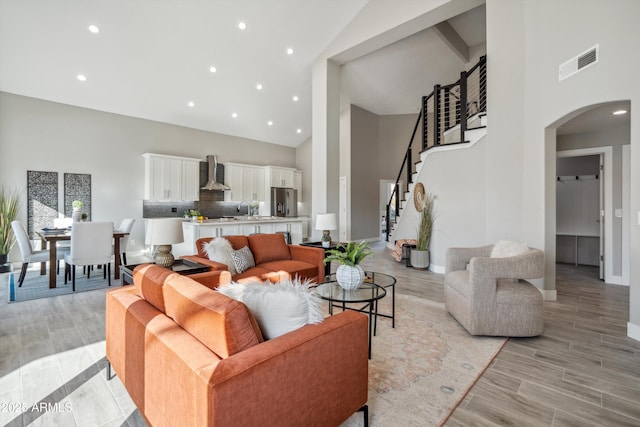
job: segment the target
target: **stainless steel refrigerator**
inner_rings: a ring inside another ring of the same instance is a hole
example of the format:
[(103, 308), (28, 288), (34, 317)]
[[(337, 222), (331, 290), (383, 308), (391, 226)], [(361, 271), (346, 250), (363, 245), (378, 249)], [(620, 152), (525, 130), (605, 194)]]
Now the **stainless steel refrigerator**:
[(281, 188), (271, 187), (271, 216), (288, 217), (297, 217), (297, 190), (290, 188)]

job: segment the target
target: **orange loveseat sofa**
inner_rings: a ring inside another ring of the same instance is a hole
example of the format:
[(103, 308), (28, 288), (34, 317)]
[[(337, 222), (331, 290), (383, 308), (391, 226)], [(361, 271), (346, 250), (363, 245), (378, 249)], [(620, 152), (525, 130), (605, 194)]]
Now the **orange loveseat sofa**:
[[(212, 276), (212, 280), (219, 280), (219, 283), (226, 283), (230, 281), (241, 281), (254, 280), (263, 281), (268, 279), (274, 282), (286, 277), (298, 277), (303, 280), (308, 279), (316, 283), (322, 283), (324, 279), (324, 263), (325, 254), (324, 249), (287, 244), (282, 234), (256, 234), (247, 236), (242, 235), (224, 236), (231, 244), (234, 250), (238, 250), (246, 246), (252, 251), (256, 266), (234, 276), (222, 274), (218, 276)], [(196, 244), (198, 254), (180, 257), (202, 264), (210, 266), (212, 271), (228, 271), (227, 265), (209, 260), (203, 246), (214, 238), (210, 237), (197, 239)]]
[(133, 285), (109, 291), (106, 296), (106, 356), (142, 415), (151, 426), (216, 426), (220, 427), (265, 426), (337, 426), (358, 410), (366, 408), (368, 377), (367, 338), (367, 317), (361, 313), (346, 311), (327, 318), (321, 324), (310, 324), (265, 342), (254, 317), (244, 304), (161, 267), (148, 264), (135, 268)]

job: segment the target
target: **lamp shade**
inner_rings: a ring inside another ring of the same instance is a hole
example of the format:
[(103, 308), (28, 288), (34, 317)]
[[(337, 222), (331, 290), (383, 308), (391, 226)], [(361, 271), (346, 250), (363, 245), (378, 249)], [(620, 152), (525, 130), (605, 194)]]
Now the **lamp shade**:
[(337, 225), (336, 214), (332, 213), (325, 214), (318, 214), (316, 220), (316, 230), (337, 230)]
[(149, 245), (169, 245), (177, 243), (182, 243), (184, 240), (182, 224), (182, 218), (155, 218), (148, 220), (146, 230), (145, 243)]

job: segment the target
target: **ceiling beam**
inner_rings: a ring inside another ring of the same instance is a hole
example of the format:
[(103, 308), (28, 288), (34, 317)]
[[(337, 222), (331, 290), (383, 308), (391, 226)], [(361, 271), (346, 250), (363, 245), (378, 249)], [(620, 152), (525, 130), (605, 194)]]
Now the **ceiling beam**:
[(469, 61), (469, 47), (450, 24), (446, 21), (434, 25), (433, 30), (454, 53), (461, 58), (463, 62), (468, 63)]

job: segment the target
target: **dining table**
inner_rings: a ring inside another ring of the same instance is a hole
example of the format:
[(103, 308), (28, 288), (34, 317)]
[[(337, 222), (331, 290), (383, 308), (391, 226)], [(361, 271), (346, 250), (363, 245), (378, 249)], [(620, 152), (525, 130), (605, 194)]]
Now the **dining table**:
[[(71, 230), (57, 230), (53, 232), (46, 232), (43, 230), (36, 230), (35, 233), (42, 241), (42, 248), (49, 249), (50, 256), (49, 259), (49, 288), (56, 288), (56, 263), (58, 262), (57, 257), (57, 242), (71, 240)], [(120, 239), (130, 233), (124, 232), (117, 230), (113, 230), (114, 248), (114, 279), (120, 279)], [(46, 274), (46, 263), (41, 263), (41, 275)]]

